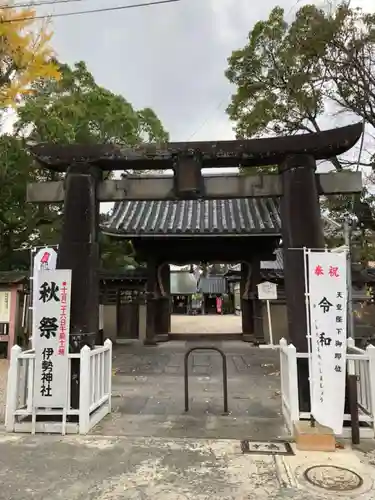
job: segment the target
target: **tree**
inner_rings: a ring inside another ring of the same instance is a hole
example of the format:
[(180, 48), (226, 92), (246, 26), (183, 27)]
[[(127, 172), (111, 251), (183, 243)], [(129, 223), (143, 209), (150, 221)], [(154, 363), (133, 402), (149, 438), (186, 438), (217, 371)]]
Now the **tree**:
[(53, 59), (53, 53), (49, 43), (53, 32), (48, 30), (48, 23), (44, 22), (40, 23), (36, 16), (35, 10), (28, 8), (19, 9), (13, 6), (14, 2), (4, 2), (0, 9), (0, 109), (17, 104), (23, 96), (29, 94), (31, 83), (44, 78), (55, 79), (59, 78), (58, 68)]
[[(48, 23), (39, 23), (34, 10), (28, 8), (24, 9), (13, 8), (11, 2), (6, 2), (0, 8), (0, 109), (4, 116), (6, 109), (10, 106), (18, 106), (22, 99), (32, 91), (31, 87), (34, 82), (47, 77), (50, 81), (59, 79), (60, 75), (49, 44), (52, 34), (48, 29)], [(36, 236), (35, 231), (41, 220), (40, 208), (28, 206), (25, 202), (27, 182), (37, 181), (39, 175), (38, 171), (30, 169), (31, 160), (21, 141), (16, 135), (2, 134), (0, 138), (0, 178), (1, 186), (0, 209), (0, 270), (17, 268), (23, 269), (28, 267), (29, 257), (28, 252), (22, 250), (25, 246), (25, 242), (32, 240)]]
[[(315, 5), (306, 5), (297, 11), (294, 21), (287, 24), (282, 7), (274, 7), (267, 20), (257, 22), (249, 33), (247, 44), (242, 49), (234, 51), (228, 61), (227, 78), (237, 87), (227, 111), (230, 118), (236, 122), (235, 130), (240, 139), (268, 135), (294, 134), (321, 131), (321, 122), (331, 114), (361, 117), (372, 131), (375, 123), (375, 15), (350, 7), (350, 2), (343, 2), (336, 7), (319, 8)], [(324, 201), (324, 207), (328, 209), (333, 217), (341, 217), (343, 213), (356, 214), (363, 228), (375, 229), (373, 218), (373, 198), (366, 187), (361, 196), (337, 196)], [(331, 163), (337, 171), (358, 164), (353, 158), (330, 158)], [(360, 165), (375, 167), (374, 151), (370, 151), (368, 160)]]
[[(156, 115), (151, 109), (136, 110), (121, 96), (116, 95), (98, 85), (82, 61), (71, 68), (66, 65), (57, 65), (61, 75), (59, 82), (52, 78), (37, 81), (31, 85), (31, 92), (24, 97), (22, 106), (17, 109), (17, 120), (14, 127), (16, 133), (12, 136), (4, 136), (0, 138), (0, 178), (2, 182), (2, 194), (0, 202), (0, 269), (18, 268), (29, 265), (28, 252), (15, 252), (15, 249), (41, 244), (55, 244), (59, 242), (62, 208), (58, 205), (30, 205), (26, 203), (26, 183), (31, 182), (59, 179), (60, 175), (33, 165), (27, 148), (30, 143), (43, 141), (65, 143), (79, 142), (88, 144), (96, 142), (109, 142), (134, 146), (142, 142), (167, 140), (168, 136)], [(114, 241), (102, 234), (100, 238), (104, 267), (122, 267), (135, 263), (131, 244)]]
[(9, 135), (2, 135), (0, 138), (0, 181), (1, 185), (0, 208), (0, 270), (9, 270), (15, 268), (22, 269), (27, 268), (28, 255), (27, 252), (21, 252), (23, 242), (29, 240), (30, 234), (30, 227), (34, 228), (35, 206), (33, 211), (25, 204), (26, 190), (26, 183), (36, 179), (36, 175), (30, 171), (30, 158), (23, 150), (18, 139)]
[[(231, 119), (235, 120), (237, 135), (244, 138), (269, 134), (273, 135), (294, 134), (300, 132), (319, 132), (321, 128), (319, 121), (326, 116), (330, 105), (337, 104), (336, 111), (353, 113), (365, 119), (370, 125), (375, 126), (375, 78), (373, 71), (375, 60), (375, 15), (366, 14), (360, 9), (352, 9), (345, 1), (332, 11), (321, 9), (314, 5), (306, 5), (297, 12), (294, 20), (290, 25), (285, 21), (283, 8), (276, 7), (272, 10), (267, 21), (258, 21), (248, 35), (249, 40), (245, 47), (232, 53), (226, 75), (230, 82), (236, 85), (237, 89), (227, 110)], [(335, 168), (339, 168), (334, 159)]]
[(88, 70), (85, 63), (81, 61), (75, 64), (73, 68), (66, 65), (58, 66), (62, 77), (59, 81), (48, 79), (37, 81), (32, 85), (32, 93), (25, 97), (25, 105), (18, 110), (19, 120), (17, 124), (18, 132), (27, 136), (28, 140), (38, 142), (42, 141), (66, 144), (77, 142), (82, 144), (103, 143), (112, 143), (124, 145), (131, 147), (144, 142), (164, 142), (168, 140), (168, 136), (160, 121), (153, 110), (148, 107), (137, 111), (122, 95), (117, 95), (97, 84), (93, 76)]
[[(136, 255), (133, 247), (131, 241), (125, 240), (121, 238), (117, 239), (112, 238), (106, 234), (100, 233), (99, 236), (99, 243), (101, 250), (101, 261), (103, 269), (112, 270), (116, 270), (123, 269), (127, 267), (138, 267), (139, 264), (136, 260)], [(100, 223), (108, 222), (109, 216), (108, 212), (100, 215)]]

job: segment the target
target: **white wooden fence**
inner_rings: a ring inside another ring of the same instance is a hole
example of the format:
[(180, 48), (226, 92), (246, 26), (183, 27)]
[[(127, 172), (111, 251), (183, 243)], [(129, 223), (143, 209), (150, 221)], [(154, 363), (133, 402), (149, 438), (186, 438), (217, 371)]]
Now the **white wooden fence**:
[[(375, 438), (375, 347), (371, 345), (364, 350), (355, 347), (353, 339), (348, 339), (347, 354), (347, 363), (354, 365), (354, 372), (357, 377), (358, 405), (361, 437)], [(296, 348), (291, 344), (288, 345), (286, 339), (281, 339), (280, 344), (280, 366), (282, 410), (286, 424), (290, 432), (293, 432), (293, 422), (310, 418), (310, 414), (305, 412), (300, 411), (299, 404), (298, 389), (297, 366), (297, 360), (301, 358), (308, 359), (308, 353), (296, 353)], [(344, 421), (351, 421), (351, 414), (344, 414)], [(344, 426), (344, 437), (350, 433), (350, 428), (346, 429)]]
[[(6, 432), (57, 433), (74, 433), (85, 434), (111, 411), (112, 346), (111, 340), (106, 340), (103, 346), (96, 346), (93, 350), (85, 345), (78, 354), (68, 354), (69, 362), (69, 369), (67, 399), (65, 408), (35, 408), (33, 404), (33, 396), (35, 365), (35, 350), (24, 351), (17, 345), (12, 348), (7, 386), (6, 427)], [(70, 403), (70, 388), (71, 360), (75, 358), (80, 358), (80, 382), (79, 409), (72, 409)]]
[(280, 339), (280, 372), (281, 388), (282, 410), (286, 424), (290, 432), (293, 432), (293, 422), (298, 421), (299, 417), (298, 383), (297, 372), (297, 364), (296, 349), (292, 344), (288, 345), (285, 339)]

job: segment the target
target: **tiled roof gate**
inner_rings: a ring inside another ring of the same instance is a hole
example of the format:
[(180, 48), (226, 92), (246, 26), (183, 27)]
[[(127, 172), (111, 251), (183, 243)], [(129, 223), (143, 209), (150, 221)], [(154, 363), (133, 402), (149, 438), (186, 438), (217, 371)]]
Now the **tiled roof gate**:
[(271, 198), (252, 198), (248, 199), (202, 200), (156, 201), (123, 201), (116, 204), (109, 220), (102, 228), (107, 233), (130, 236), (163, 235), (202, 235), (215, 234), (228, 235), (265, 234), (279, 235), (281, 230), (281, 220), (279, 210), (279, 200)]

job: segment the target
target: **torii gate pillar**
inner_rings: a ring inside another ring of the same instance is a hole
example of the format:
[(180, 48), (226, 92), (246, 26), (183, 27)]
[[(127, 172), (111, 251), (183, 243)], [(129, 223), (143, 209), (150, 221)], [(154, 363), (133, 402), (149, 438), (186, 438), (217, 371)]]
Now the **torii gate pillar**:
[[(307, 352), (307, 322), (305, 304), (305, 284), (303, 247), (318, 249), (323, 249), (325, 245), (323, 226), (320, 212), (319, 197), (315, 174), (316, 166), (315, 160), (312, 156), (304, 155), (296, 155), (286, 159), (279, 169), (282, 178), (283, 194), (281, 201), (282, 233), (284, 260), (284, 275), (289, 333), (290, 340), (299, 352)], [(300, 360), (298, 366), (300, 391), (299, 398), (302, 411), (310, 411), (309, 402), (308, 360)]]
[[(99, 202), (96, 195), (97, 185), (102, 179), (102, 173), (99, 168), (85, 164), (75, 164), (68, 168), (65, 180), (65, 196), (63, 225), (57, 263), (57, 269), (72, 269), (71, 312), (69, 343), (69, 351), (77, 354), (84, 345), (93, 347), (99, 332), (99, 269), (100, 259), (98, 238), (99, 224)], [(79, 360), (72, 359), (71, 403), (73, 408), (78, 408), (79, 402)]]

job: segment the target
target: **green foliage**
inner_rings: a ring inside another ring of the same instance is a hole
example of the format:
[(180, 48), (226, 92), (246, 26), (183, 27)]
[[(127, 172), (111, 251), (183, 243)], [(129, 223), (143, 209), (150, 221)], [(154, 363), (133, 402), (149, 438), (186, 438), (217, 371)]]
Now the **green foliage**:
[(135, 258), (135, 253), (130, 242), (122, 239), (114, 239), (101, 233), (99, 240), (101, 251), (101, 260), (103, 269), (112, 270), (121, 270), (130, 267), (138, 267), (139, 265)]
[[(130, 266), (135, 267), (139, 265), (135, 258), (135, 252), (131, 243), (132, 242), (121, 238), (117, 239), (112, 238), (105, 234), (101, 233), (99, 235), (99, 240), (101, 259), (103, 269), (110, 270), (119, 270), (124, 269)], [(100, 221), (103, 224), (108, 218), (108, 214), (101, 214)]]
[[(27, 150), (27, 144), (35, 142), (50, 142), (66, 144), (77, 142), (86, 144), (97, 143), (113, 143), (130, 146), (149, 141), (162, 142), (168, 140), (168, 136), (156, 114), (150, 109), (135, 110), (122, 96), (117, 95), (98, 85), (84, 63), (80, 61), (71, 68), (66, 65), (59, 65), (61, 80), (45, 79), (32, 85), (33, 92), (26, 96), (22, 105), (18, 108), (14, 136), (4, 135), (0, 137), (0, 175), (1, 185), (0, 210), (0, 270), (15, 269), (27, 269), (29, 265), (29, 252), (20, 249), (39, 244), (58, 244), (61, 226), (61, 205), (35, 205), (26, 203), (26, 183), (48, 180), (57, 180), (61, 175), (37, 168)], [(131, 246), (125, 241), (113, 241), (107, 236), (101, 234), (102, 265), (107, 268), (124, 267), (135, 263)]]
[(229, 60), (229, 66), (226, 75), (230, 82), (237, 86), (237, 90), (228, 109), (230, 118), (236, 121), (236, 131), (238, 137), (247, 138), (264, 134), (290, 134), (302, 130), (312, 131), (308, 124), (308, 116), (315, 117), (322, 104), (320, 96), (313, 93), (305, 57), (298, 57), (292, 44), (292, 37), (296, 33), (288, 25), (284, 19), (284, 10), (277, 6), (272, 11), (267, 21), (258, 21), (248, 36), (248, 42), (244, 48), (233, 52)]
[(55, 142), (66, 144), (75, 142), (84, 144), (101, 143), (112, 143), (133, 146), (143, 142), (163, 142), (168, 140), (168, 135), (153, 110), (147, 108), (137, 111), (123, 96), (114, 94), (110, 91), (98, 85), (87, 68), (84, 62), (78, 62), (71, 68), (67, 65), (60, 65), (61, 79), (38, 82), (33, 85), (34, 93), (25, 99), (25, 105), (18, 110), (19, 120), (17, 126), (20, 132), (26, 133), (29, 139), (37, 142), (44, 141)]
[(319, 8), (315, 5), (306, 5), (297, 12), (294, 20), (290, 25), (285, 21), (283, 8), (277, 6), (272, 10), (267, 21), (258, 21), (250, 32), (245, 47), (232, 53), (226, 75), (230, 82), (236, 85), (237, 89), (227, 110), (231, 119), (235, 120), (238, 137), (245, 138), (267, 134), (294, 134), (301, 131), (315, 132), (320, 130), (319, 120), (327, 110), (327, 105), (332, 101), (339, 106), (341, 112), (353, 112), (375, 126), (375, 76), (373, 69), (375, 58), (374, 44), (375, 40), (375, 15), (366, 14), (360, 9), (352, 9), (344, 2), (332, 11)]
[(229, 295), (227, 294), (223, 294), (222, 299), (222, 308), (223, 314), (229, 314), (234, 312), (233, 308), (233, 304), (231, 299)]
[(24, 250), (27, 246), (27, 242), (33, 241), (37, 236), (39, 224), (43, 221), (43, 214), (44, 208), (26, 204), (26, 188), (27, 182), (34, 182), (42, 178), (41, 172), (37, 169), (30, 169), (31, 160), (27, 152), (22, 146), (22, 141), (11, 135), (3, 134), (0, 138), (0, 182), (1, 186), (0, 207), (0, 270), (24, 269), (28, 268), (29, 252)]
[(276, 165), (268, 165), (268, 166), (246, 167), (240, 167), (239, 170), (243, 175), (252, 176), (258, 175), (261, 174), (278, 174), (278, 166)]
[[(345, 1), (334, 7), (320, 8), (315, 5), (306, 5), (299, 9), (291, 23), (286, 22), (284, 10), (280, 7), (274, 7), (267, 20), (257, 22), (250, 31), (246, 45), (241, 49), (234, 51), (228, 60), (227, 79), (237, 87), (227, 111), (236, 124), (237, 138), (248, 138), (269, 135), (282, 135), (321, 131), (321, 120), (334, 110), (338, 114), (355, 114), (370, 126), (375, 127), (375, 14), (369, 14), (358, 8), (350, 8), (350, 3)], [(361, 230), (374, 230), (374, 198), (371, 189), (364, 189), (361, 197), (343, 196), (331, 197), (323, 201), (323, 208), (328, 209), (332, 217), (341, 221), (344, 215), (357, 216)], [(357, 163), (343, 158), (330, 158), (331, 162), (336, 170), (350, 167)], [(375, 167), (375, 155), (368, 162), (362, 165)], [(260, 169), (245, 169), (245, 174), (256, 174)]]

